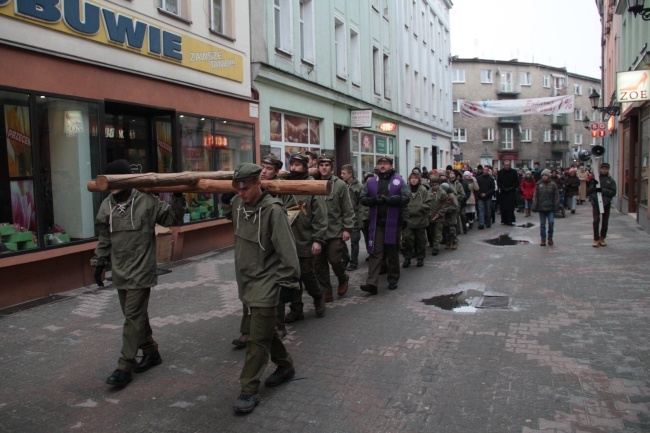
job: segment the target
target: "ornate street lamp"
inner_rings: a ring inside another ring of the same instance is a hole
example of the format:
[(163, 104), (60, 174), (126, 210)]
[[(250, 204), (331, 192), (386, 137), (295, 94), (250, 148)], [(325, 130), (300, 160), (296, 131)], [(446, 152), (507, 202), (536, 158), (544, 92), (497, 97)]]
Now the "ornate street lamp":
[(588, 130), (590, 130), (590, 124), (591, 120), (589, 119), (587, 115), (585, 115), (584, 119), (583, 117), (584, 128)]
[(647, 21), (650, 20), (650, 8), (644, 8), (645, 0), (627, 0), (628, 4), (628, 12), (634, 13), (635, 18), (639, 14), (641, 14), (642, 18)]
[(620, 114), (620, 107), (613, 104), (607, 107), (600, 107), (598, 106), (600, 99), (600, 95), (594, 88), (590, 94), (589, 98), (593, 110), (597, 110), (605, 113), (611, 116), (616, 116)]

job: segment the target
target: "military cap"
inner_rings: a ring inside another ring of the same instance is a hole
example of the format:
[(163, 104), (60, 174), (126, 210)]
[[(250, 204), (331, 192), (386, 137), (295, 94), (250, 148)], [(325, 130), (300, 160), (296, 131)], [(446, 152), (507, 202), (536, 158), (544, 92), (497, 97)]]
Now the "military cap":
[(601, 168), (605, 168), (609, 169), (610, 168), (610, 164), (609, 163), (603, 162), (600, 166)]
[(262, 163), (265, 163), (273, 165), (278, 169), (282, 168), (283, 164), (282, 162), (276, 155), (272, 154), (268, 154), (264, 156), (263, 156), (261, 160)]
[(326, 153), (322, 153), (318, 158), (317, 163), (318, 161), (318, 164), (325, 162), (328, 162), (332, 164), (334, 163), (334, 157), (331, 155)]
[(438, 177), (432, 177), (429, 179), (429, 183), (432, 184), (439, 184), (440, 182), (440, 178)]
[(237, 166), (234, 172), (233, 179), (235, 181), (239, 181), (251, 178), (259, 178), (260, 174), (261, 174), (262, 168), (256, 164), (250, 163), (242, 163)]
[(394, 160), (393, 159), (392, 157), (387, 155), (383, 155), (377, 160), (378, 164), (380, 162), (387, 162), (391, 164), (392, 165)]
[(300, 153), (294, 153), (289, 157), (289, 162), (295, 161), (299, 161), (300, 162), (306, 167), (309, 163), (309, 158), (306, 154)]

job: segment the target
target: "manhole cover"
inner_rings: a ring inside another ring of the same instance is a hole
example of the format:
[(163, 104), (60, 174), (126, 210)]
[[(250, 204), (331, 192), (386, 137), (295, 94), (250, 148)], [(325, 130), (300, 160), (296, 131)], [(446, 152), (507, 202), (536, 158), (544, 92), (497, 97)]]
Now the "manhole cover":
[(512, 239), (509, 234), (503, 234), (496, 238), (492, 239), (484, 240), (487, 244), (498, 246), (509, 246), (521, 244), (527, 244), (531, 242), (527, 240), (520, 240)]
[(509, 308), (511, 298), (506, 296), (485, 296), (481, 298), (481, 302), (477, 306), (477, 308)]

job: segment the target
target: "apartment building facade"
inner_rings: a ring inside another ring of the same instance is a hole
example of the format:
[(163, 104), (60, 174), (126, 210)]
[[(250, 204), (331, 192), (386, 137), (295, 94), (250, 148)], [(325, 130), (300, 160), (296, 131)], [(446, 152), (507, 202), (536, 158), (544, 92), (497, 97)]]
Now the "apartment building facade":
[[(101, 172), (107, 163), (117, 158), (128, 158), (135, 171), (176, 172), (187, 170), (229, 170), (241, 161), (253, 161), (258, 140), (258, 103), (251, 95), (249, 3), (232, 0), (186, 0), (33, 2), (21, 0), (0, 0), (0, 129), (0, 282), (0, 307), (93, 283), (89, 259), (97, 243), (93, 217), (105, 195), (88, 191), (85, 184)], [(215, 195), (188, 195), (188, 205), (196, 207), (183, 227), (173, 229), (175, 260), (233, 243), (231, 226), (219, 214)]]
[[(445, 130), (434, 124), (434, 118), (445, 118), (439, 112), (444, 104), (413, 115), (407, 108), (404, 64), (415, 57), (401, 53), (408, 37), (404, 32), (406, 16), (402, 3), (410, 6), (408, 18), (425, 11), (433, 21), (434, 11), (428, 1), (391, 2), (387, 0), (366, 0), (355, 2), (340, 0), (273, 0), (251, 10), (252, 74), (254, 87), (259, 92), (261, 153), (272, 152), (282, 159), (286, 166), (290, 154), (297, 151), (329, 152), (335, 154), (337, 171), (345, 163), (353, 164), (357, 176), (374, 169), (379, 156), (388, 154), (395, 158), (395, 167), (404, 174), (416, 160), (414, 153), (417, 146), (421, 163), (449, 150), (450, 126)], [(433, 68), (433, 60), (418, 76), (417, 82), (422, 84), (426, 76), (428, 88), (432, 82), (449, 93), (449, 85), (442, 82), (444, 74), (437, 78), (426, 69)], [(445, 21), (435, 21), (448, 29), (448, 9), (451, 3), (444, 1), (438, 6), (446, 10)], [(414, 80), (416, 75), (411, 72), (407, 75)], [(411, 137), (409, 147), (404, 137)]]
[[(600, 89), (600, 80), (568, 72), (564, 69), (539, 64), (509, 61), (452, 58), (453, 107), (453, 125), (452, 150), (457, 164), (466, 163), (472, 166), (487, 163), (499, 168), (504, 160), (510, 160), (514, 168), (531, 168), (536, 161), (543, 167), (566, 167), (578, 163), (575, 155), (582, 148), (590, 145), (593, 141), (584, 123), (585, 117), (591, 111), (588, 97), (592, 89)], [(562, 95), (575, 95), (575, 105), (573, 114), (515, 116), (492, 118), (465, 118), (461, 116), (460, 109), (463, 101), (484, 101), (502, 99), (525, 99), (549, 97)]]

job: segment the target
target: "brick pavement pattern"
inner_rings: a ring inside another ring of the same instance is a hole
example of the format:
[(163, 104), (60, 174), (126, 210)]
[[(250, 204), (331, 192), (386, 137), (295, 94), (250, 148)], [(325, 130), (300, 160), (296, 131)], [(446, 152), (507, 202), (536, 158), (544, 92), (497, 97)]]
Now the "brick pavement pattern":
[[(152, 292), (150, 307), (151, 323), (164, 363), (135, 377), (133, 383), (119, 391), (103, 383), (115, 367), (120, 347), (122, 319), (115, 289), (88, 287), (66, 293), (69, 299), (1, 317), (2, 343), (0, 350), (0, 432), (38, 433), (73, 432), (508, 432), (650, 432), (650, 323), (650, 298), (646, 294), (650, 279), (650, 239), (629, 217), (613, 212), (607, 248), (592, 248), (590, 206), (579, 206), (576, 215), (556, 219), (555, 246), (540, 247), (536, 214), (523, 221), (536, 224), (530, 228), (498, 226), (460, 236), (460, 249), (426, 257), (424, 268), (403, 269), (398, 291), (387, 291), (385, 277), (381, 278), (378, 296), (368, 296), (357, 288), (365, 282), (367, 267), (362, 250), (360, 269), (351, 273), (351, 288), (347, 296), (327, 305), (327, 316), (316, 320), (309, 298), (305, 295), (305, 320), (289, 325), (285, 342), (296, 363), (295, 379), (277, 388), (261, 388), (262, 403), (246, 417), (233, 415), (231, 406), (238, 393), (244, 351), (234, 350), (229, 341), (238, 336), (241, 307), (237, 294), (232, 250), (219, 251), (163, 266), (173, 272), (159, 276), (159, 284)], [(448, 311), (420, 302), (425, 298), (468, 290), (511, 297), (509, 309), (472, 309), (468, 312)], [(514, 239), (530, 240), (530, 244), (502, 247), (483, 242), (509, 232)], [(264, 377), (274, 370), (271, 364)]]

